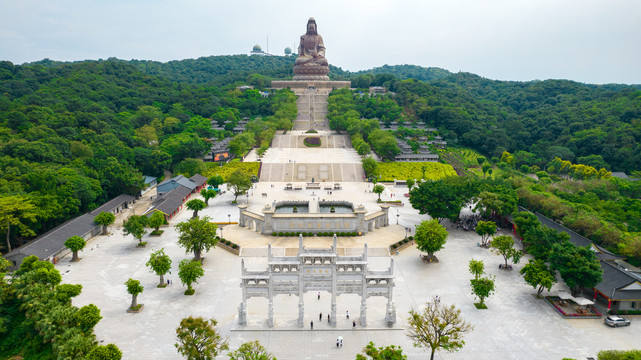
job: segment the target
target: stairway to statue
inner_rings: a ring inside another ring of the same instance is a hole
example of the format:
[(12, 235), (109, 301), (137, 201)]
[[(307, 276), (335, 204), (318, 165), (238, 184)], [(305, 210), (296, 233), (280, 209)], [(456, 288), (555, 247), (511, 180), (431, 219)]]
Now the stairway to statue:
[(316, 89), (303, 89), (305, 90), (296, 91), (297, 99), (298, 116), (294, 123), (293, 130), (297, 130), (304, 131), (312, 129), (317, 130), (329, 130), (329, 124), (326, 118), (327, 112), (327, 101), (329, 91)]

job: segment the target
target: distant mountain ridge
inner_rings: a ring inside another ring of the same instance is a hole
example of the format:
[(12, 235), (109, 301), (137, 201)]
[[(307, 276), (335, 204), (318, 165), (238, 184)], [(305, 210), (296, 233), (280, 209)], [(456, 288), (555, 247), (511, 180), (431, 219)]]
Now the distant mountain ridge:
[[(132, 64), (146, 74), (161, 77), (172, 81), (196, 84), (213, 83), (219, 84), (232, 83), (236, 81), (245, 81), (250, 74), (259, 74), (272, 79), (287, 79), (293, 76), (292, 69), (296, 58), (295, 54), (291, 56), (232, 55), (226, 55), (202, 57), (195, 59), (174, 60), (166, 62), (147, 60), (124, 60), (109, 58), (109, 61), (117, 60)], [(421, 81), (429, 81), (443, 78), (454, 74), (447, 70), (435, 67), (425, 67), (407, 64), (401, 65), (385, 65), (366, 70), (351, 72), (330, 64), (330, 77), (334, 80), (351, 80), (360, 76), (389, 74), (401, 80), (414, 79)], [(40, 65), (52, 67), (73, 63), (80, 63), (85, 61), (65, 62), (44, 59), (39, 61), (28, 63), (23, 65)], [(85, 60), (89, 61), (106, 61), (104, 60)]]
[(385, 65), (367, 70), (364, 70), (352, 73), (352, 76), (355, 76), (367, 74), (377, 75), (382, 74), (389, 74), (394, 76), (401, 80), (410, 79), (410, 78), (422, 81), (429, 81), (446, 77), (454, 74), (449, 71), (441, 68), (433, 67), (426, 68), (421, 66), (405, 64), (403, 65), (389, 65), (385, 64)]

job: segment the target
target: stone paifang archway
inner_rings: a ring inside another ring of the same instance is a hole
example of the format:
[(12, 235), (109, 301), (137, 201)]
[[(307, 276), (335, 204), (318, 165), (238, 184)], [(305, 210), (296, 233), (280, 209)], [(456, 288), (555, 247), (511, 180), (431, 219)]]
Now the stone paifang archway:
[(396, 312), (393, 300), (394, 274), (393, 275), (394, 260), (390, 257), (390, 265), (387, 270), (379, 271), (372, 271), (368, 269), (367, 244), (364, 245), (363, 254), (358, 256), (337, 256), (337, 239), (335, 234), (331, 248), (307, 248), (303, 246), (303, 237), (299, 235), (299, 250), (297, 256), (273, 256), (271, 244), (268, 245), (268, 267), (266, 271), (247, 271), (243, 259), (241, 263), (242, 269), (241, 283), (242, 293), (242, 301), (239, 307), (239, 325), (247, 325), (247, 299), (254, 297), (264, 297), (268, 299), (268, 326), (273, 328), (274, 322), (273, 300), (274, 296), (282, 294), (297, 295), (299, 299), (298, 308), (298, 327), (304, 327), (304, 294), (309, 291), (327, 291), (331, 293), (331, 326), (336, 327), (337, 296), (344, 294), (356, 294), (361, 296), (360, 319), (360, 326), (366, 326), (367, 297), (380, 296), (387, 298), (385, 319), (388, 326), (392, 327), (396, 321)]

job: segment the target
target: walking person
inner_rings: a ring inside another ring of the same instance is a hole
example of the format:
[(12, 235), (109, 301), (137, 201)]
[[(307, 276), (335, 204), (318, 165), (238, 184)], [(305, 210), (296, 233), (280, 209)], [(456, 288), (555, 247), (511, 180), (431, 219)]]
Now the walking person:
[(318, 292), (317, 299), (320, 300), (320, 292)]
[(353, 324), (353, 329), (356, 328), (356, 323), (354, 319)]
[(319, 321), (323, 321), (322, 320), (323, 315), (322, 317), (322, 311), (319, 315)]
[(314, 323), (312, 322), (314, 321), (310, 321), (310, 327), (312, 331), (313, 329)]
[(337, 349), (338, 347), (339, 349), (340, 341), (337, 337), (336, 345)]
[(331, 320), (330, 315), (331, 314), (327, 314), (327, 319), (328, 323), (332, 322), (329, 320)]
[(346, 311), (346, 318), (349, 319), (349, 313), (350, 312)]

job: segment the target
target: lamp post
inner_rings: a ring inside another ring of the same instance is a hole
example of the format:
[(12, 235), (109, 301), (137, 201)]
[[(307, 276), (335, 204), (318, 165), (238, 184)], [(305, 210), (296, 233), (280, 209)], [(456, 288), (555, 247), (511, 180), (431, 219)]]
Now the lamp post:
[(230, 225), (230, 219), (231, 215), (230, 214), (226, 215), (228, 216), (228, 225)]
[(405, 229), (406, 233), (405, 238), (406, 240), (408, 236), (408, 232), (409, 228), (407, 226)]
[(223, 227), (222, 226), (219, 228), (221, 233), (220, 238), (223, 239), (224, 239), (223, 234)]

